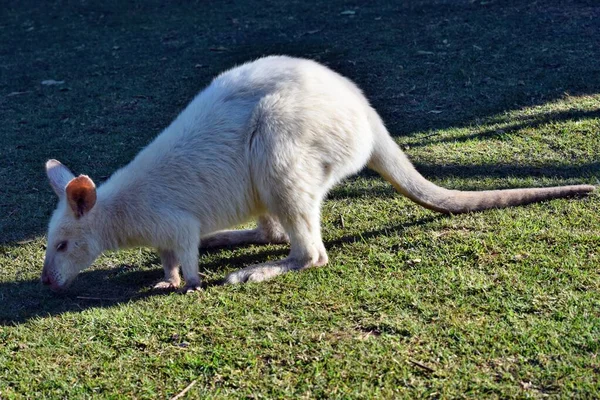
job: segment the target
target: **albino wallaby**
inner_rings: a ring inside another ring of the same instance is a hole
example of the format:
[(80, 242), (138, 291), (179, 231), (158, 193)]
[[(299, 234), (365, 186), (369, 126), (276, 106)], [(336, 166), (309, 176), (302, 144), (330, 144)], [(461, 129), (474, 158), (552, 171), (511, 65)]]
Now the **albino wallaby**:
[[(459, 213), (511, 206), (591, 192), (595, 186), (585, 185), (472, 192), (449, 190), (436, 186), (418, 173), (388, 133), (381, 119), (358, 88), (349, 80), (313, 61), (282, 56), (270, 56), (232, 69), (215, 78), (159, 136), (98, 189), (88, 175), (75, 176), (57, 160), (47, 161), (46, 170), (50, 183), (60, 200), (49, 224), (47, 248), (41, 280), (55, 290), (66, 288), (80, 271), (90, 265), (104, 250), (132, 246), (153, 246), (159, 251), (165, 275), (156, 288), (177, 288), (180, 284), (179, 265), (186, 283), (184, 291), (199, 290), (198, 252), (201, 246), (291, 242), (290, 255), (283, 260), (251, 266), (227, 275), (226, 282), (262, 281), (283, 273), (326, 264), (328, 259), (320, 231), (320, 210), (322, 201), (332, 186), (366, 166), (378, 172), (401, 193), (424, 207), (444, 213)], [(220, 231), (251, 219), (258, 218), (258, 227), (252, 230)]]

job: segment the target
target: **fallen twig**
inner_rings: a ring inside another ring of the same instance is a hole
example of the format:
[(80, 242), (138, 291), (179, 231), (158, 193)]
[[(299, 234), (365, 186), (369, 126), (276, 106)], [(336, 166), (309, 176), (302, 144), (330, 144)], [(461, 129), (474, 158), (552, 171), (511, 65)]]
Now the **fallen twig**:
[(422, 369), (431, 373), (432, 373), (436, 371), (432, 368), (414, 360), (410, 359), (408, 361), (414, 365)]
[(176, 400), (181, 398), (196, 384), (197, 380), (193, 380), (190, 384), (179, 393), (170, 399), (171, 400)]
[(440, 134), (440, 132), (435, 132), (430, 134), (429, 134), (422, 137), (420, 138), (422, 139), (431, 137), (436, 136)]

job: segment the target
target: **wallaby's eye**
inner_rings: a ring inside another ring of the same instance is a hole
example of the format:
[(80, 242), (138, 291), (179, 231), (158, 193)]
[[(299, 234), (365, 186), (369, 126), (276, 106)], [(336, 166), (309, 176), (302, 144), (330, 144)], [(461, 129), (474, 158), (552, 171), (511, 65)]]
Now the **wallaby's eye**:
[(56, 250), (60, 252), (65, 251), (67, 248), (67, 241), (62, 241), (56, 246)]

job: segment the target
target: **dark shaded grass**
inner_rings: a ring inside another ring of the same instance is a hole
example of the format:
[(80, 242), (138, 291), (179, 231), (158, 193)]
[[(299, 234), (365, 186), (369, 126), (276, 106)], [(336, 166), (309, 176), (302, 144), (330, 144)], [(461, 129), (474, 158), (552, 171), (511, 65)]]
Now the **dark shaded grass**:
[[(403, 136), (434, 129), (467, 126), (507, 110), (549, 102), (565, 95), (597, 94), (600, 82), (592, 78), (600, 73), (597, 33), (600, 29), (597, 6), (586, 2), (571, 2), (568, 8), (561, 2), (462, 2), (419, 1), (403, 3), (374, 3), (358, 7), (338, 1), (316, 5), (299, 2), (187, 2), (168, 5), (158, 2), (104, 2), (97, 4), (74, 2), (7, 2), (3, 12), (0, 48), (0, 110), (3, 120), (3, 140), (0, 182), (5, 191), (0, 220), (3, 241), (18, 240), (42, 233), (52, 203), (42, 171), (43, 160), (53, 157), (63, 160), (76, 171), (88, 173), (99, 180), (124, 164), (155, 136), (217, 72), (265, 54), (282, 53), (314, 58), (353, 78), (364, 90), (393, 132)], [(39, 83), (46, 79), (67, 80), (63, 86), (42, 87)], [(351, 16), (339, 15), (347, 8), (357, 12)], [(578, 118), (576, 113), (555, 118)], [(495, 135), (483, 132), (477, 138)], [(13, 92), (27, 93), (8, 97)]]

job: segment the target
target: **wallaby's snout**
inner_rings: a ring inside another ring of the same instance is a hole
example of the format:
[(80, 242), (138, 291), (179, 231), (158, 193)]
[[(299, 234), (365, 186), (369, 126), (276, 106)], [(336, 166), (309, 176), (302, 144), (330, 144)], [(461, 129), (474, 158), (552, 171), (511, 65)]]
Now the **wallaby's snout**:
[(54, 292), (59, 292), (65, 289), (67, 287), (59, 285), (55, 278), (53, 278), (52, 274), (49, 273), (48, 270), (47, 266), (45, 265), (42, 271), (41, 280), (42, 284), (43, 284), (50, 287), (50, 289)]
[(73, 278), (67, 279), (66, 280), (61, 270), (56, 268), (55, 261), (55, 255), (50, 254), (46, 254), (42, 271), (40, 279), (42, 284), (49, 287), (55, 293), (63, 291), (68, 287), (73, 280)]
[(43, 271), (41, 277), (41, 281), (44, 285), (49, 286), (52, 291), (56, 292), (61, 290), (60, 286), (57, 285), (50, 275), (45, 272), (47, 271)]
[(41, 282), (45, 285), (50, 285), (53, 283), (49, 275), (43, 269), (41, 277)]

